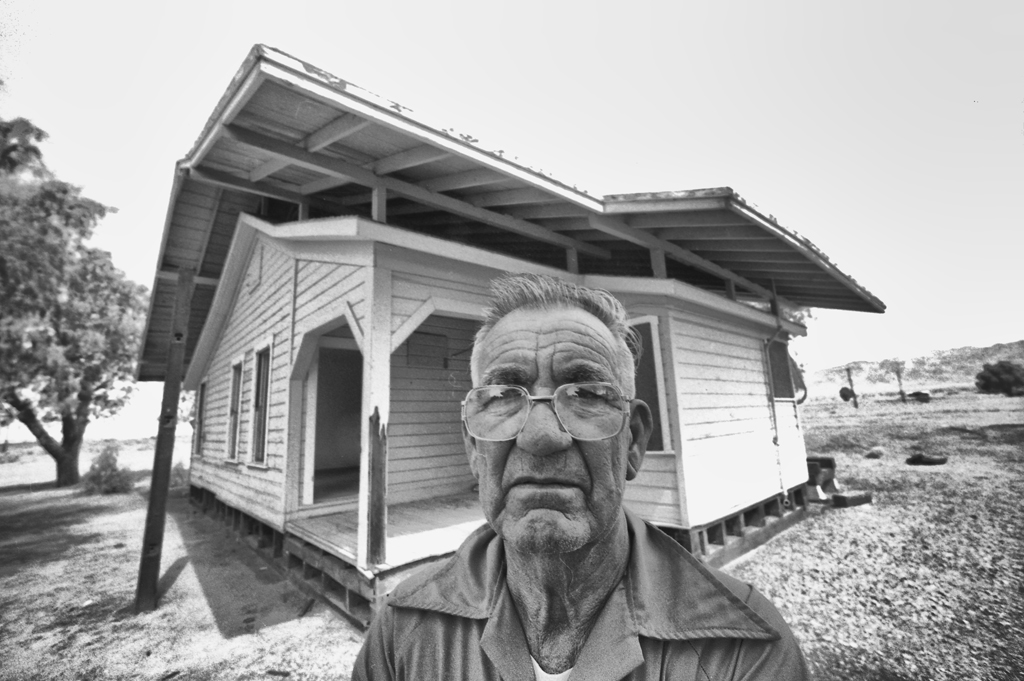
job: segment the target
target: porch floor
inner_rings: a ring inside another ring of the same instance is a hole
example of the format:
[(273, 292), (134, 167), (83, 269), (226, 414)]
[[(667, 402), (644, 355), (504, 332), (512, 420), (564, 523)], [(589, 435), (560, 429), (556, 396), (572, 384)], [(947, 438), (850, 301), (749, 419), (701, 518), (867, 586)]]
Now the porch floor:
[[(484, 522), (477, 492), (469, 491), (460, 494), (392, 505), (388, 507), (387, 538), (384, 569), (395, 568), (427, 558), (444, 555), (455, 551), (468, 536)], [(286, 531), (316, 545), (346, 561), (355, 564), (358, 526), (358, 510), (351, 510), (320, 516), (290, 521), (286, 525)]]

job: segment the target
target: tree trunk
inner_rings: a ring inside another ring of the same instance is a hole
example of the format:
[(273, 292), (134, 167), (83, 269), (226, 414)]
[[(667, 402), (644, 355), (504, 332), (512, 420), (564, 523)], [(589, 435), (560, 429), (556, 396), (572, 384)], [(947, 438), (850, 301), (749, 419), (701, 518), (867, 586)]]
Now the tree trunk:
[(40, 421), (34, 407), (30, 401), (23, 399), (13, 391), (8, 391), (2, 398), (17, 411), (17, 417), (36, 438), (39, 445), (56, 461), (56, 487), (60, 488), (75, 485), (80, 481), (79, 464), (79, 457), (83, 434), (88, 421), (88, 410), (91, 394), (86, 394), (86, 403), (82, 405), (82, 394), (79, 395), (79, 407), (74, 414), (65, 414), (62, 418), (62, 442), (58, 442), (46, 430)]
[(61, 488), (75, 485), (80, 482), (79, 462), (80, 444), (70, 452), (66, 452), (60, 459), (55, 457), (56, 467), (56, 487)]

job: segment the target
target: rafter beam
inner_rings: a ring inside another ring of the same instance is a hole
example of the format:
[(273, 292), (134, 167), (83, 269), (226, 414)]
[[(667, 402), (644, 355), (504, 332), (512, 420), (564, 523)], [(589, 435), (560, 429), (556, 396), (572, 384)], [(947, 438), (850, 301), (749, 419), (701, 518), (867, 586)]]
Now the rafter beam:
[(250, 182), (258, 182), (290, 165), (288, 161), (281, 159), (273, 159), (264, 163), (250, 171), (248, 178)]
[(429, 145), (422, 145), (380, 159), (373, 164), (372, 169), (377, 175), (385, 175), (409, 168), (427, 164), (450, 156), (448, 152)]
[(430, 191), (449, 191), (463, 189), (492, 184), (508, 180), (506, 176), (489, 169), (475, 169), (435, 178), (421, 182), (419, 186)]
[(523, 204), (530, 204), (549, 203), (559, 200), (542, 190), (532, 188), (514, 189), (483, 193), (465, 197), (467, 202), (479, 207), (502, 206), (507, 206)]
[(571, 203), (557, 203), (540, 205), (511, 207), (504, 212), (518, 218), (531, 220), (536, 219), (569, 218), (587, 218), (588, 212), (584, 209)]
[(202, 183), (281, 200), (298, 204), (305, 202), (329, 210), (336, 210), (337, 207), (330, 203), (319, 200), (313, 200), (300, 194), (272, 186), (265, 183), (254, 183), (221, 171), (210, 169), (201, 169), (191, 168), (188, 173), (189, 178)]
[(612, 256), (608, 250), (555, 233), (538, 225), (487, 210), (448, 196), (426, 190), (419, 186), (391, 177), (377, 175), (370, 170), (340, 159), (321, 156), (296, 147), (286, 142), (233, 125), (224, 126), (224, 134), (237, 142), (289, 160), (294, 164), (341, 178), (347, 178), (369, 188), (384, 187), (398, 195), (488, 224), (535, 239), (560, 246), (575, 248), (580, 252), (607, 259)]
[(303, 147), (308, 151), (315, 152), (356, 133), (372, 124), (372, 122), (352, 114), (344, 114), (325, 126), (307, 136), (303, 143)]
[[(371, 122), (351, 114), (345, 114), (322, 128), (310, 134), (301, 142), (301, 146), (309, 151), (317, 151), (355, 133), (371, 124)], [(249, 173), (249, 181), (258, 182), (292, 164), (287, 159), (275, 158), (260, 165)]]
[(651, 250), (663, 250), (666, 257), (698, 269), (727, 281), (731, 281), (740, 286), (767, 299), (773, 298), (771, 291), (741, 276), (672, 243), (658, 238), (646, 232), (630, 227), (621, 219), (606, 215), (594, 215), (590, 217), (590, 225), (595, 229)]

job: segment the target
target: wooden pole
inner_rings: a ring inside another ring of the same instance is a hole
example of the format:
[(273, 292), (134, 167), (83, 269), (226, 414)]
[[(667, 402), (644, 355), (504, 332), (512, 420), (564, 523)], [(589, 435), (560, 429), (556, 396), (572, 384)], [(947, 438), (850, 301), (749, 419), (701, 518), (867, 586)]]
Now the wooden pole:
[(901, 400), (904, 404), (908, 401), (903, 387), (902, 380), (902, 368), (898, 365), (894, 367), (898, 383)]
[(153, 464), (152, 478), (139, 572), (135, 604), (135, 613), (151, 611), (157, 607), (157, 590), (165, 525), (166, 507), (172, 462), (178, 406), (184, 363), (185, 349), (193, 288), (194, 270), (186, 269), (178, 272), (175, 305), (169, 347), (161, 410)]
[(846, 374), (847, 372), (849, 386), (852, 394), (852, 399), (855, 409), (859, 409), (858, 400), (854, 386), (852, 378), (852, 371), (850, 367), (846, 367)]
[(371, 566), (385, 563), (386, 547), (387, 508), (386, 502), (387, 446), (386, 428), (382, 426), (379, 411), (375, 408), (370, 418), (370, 453), (369, 462), (370, 470), (368, 478), (370, 487), (369, 498), (369, 516), (367, 561)]

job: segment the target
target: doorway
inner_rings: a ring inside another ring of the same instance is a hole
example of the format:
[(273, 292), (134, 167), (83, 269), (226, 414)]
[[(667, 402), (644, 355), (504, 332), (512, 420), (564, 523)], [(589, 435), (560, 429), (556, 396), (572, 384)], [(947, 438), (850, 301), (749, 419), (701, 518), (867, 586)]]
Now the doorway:
[(318, 349), (316, 377), (316, 401), (313, 464), (313, 503), (345, 501), (358, 498), (359, 482), (363, 358), (359, 350), (322, 344)]

